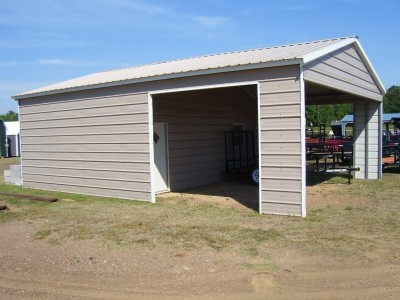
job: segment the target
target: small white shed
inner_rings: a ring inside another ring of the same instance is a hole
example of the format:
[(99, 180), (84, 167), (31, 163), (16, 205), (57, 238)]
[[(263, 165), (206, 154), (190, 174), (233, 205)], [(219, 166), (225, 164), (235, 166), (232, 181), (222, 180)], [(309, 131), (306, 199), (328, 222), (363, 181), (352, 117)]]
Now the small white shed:
[(6, 122), (3, 123), (5, 123), (7, 139), (7, 147), (8, 157), (16, 157), (20, 156), (20, 125), (19, 121), (10, 121)]
[(23, 185), (28, 187), (156, 202), (155, 193), (176, 190), (219, 182), (225, 179), (224, 132), (238, 125), (255, 133), (257, 159), (260, 167), (259, 204), (260, 213), (306, 216), (305, 104), (352, 103), (354, 108), (354, 165), (361, 168), (356, 174), (357, 178), (377, 179), (381, 177), (381, 137), (382, 99), (385, 90), (357, 37), (347, 37), (212, 55), (96, 73), (13, 96), (19, 103), (21, 128)]

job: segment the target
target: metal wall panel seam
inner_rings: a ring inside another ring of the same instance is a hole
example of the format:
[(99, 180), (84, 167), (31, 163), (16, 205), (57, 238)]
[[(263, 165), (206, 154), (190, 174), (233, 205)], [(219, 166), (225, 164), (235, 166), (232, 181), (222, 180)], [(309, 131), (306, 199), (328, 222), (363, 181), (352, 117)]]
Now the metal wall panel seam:
[(301, 139), (301, 167), (302, 171), (301, 180), (301, 187), (302, 191), (301, 200), (301, 211), (302, 217), (306, 217), (306, 160), (306, 146), (305, 142), (306, 138), (306, 130), (305, 107), (305, 89), (304, 74), (303, 65), (300, 65), (300, 93), (301, 124), (301, 128), (300, 132), (301, 136), (300, 141)]
[(148, 101), (148, 118), (149, 138), (149, 142), (150, 168), (150, 184), (151, 202), (154, 203), (156, 202), (155, 189), (155, 178), (154, 169), (155, 165), (154, 152), (153, 127), (153, 100), (152, 96), (149, 92), (147, 97)]
[(258, 144), (258, 159), (259, 183), (258, 190), (259, 214), (263, 214), (262, 207), (262, 179), (262, 169), (261, 144), (261, 139), (262, 135), (261, 130), (261, 99), (260, 86), (260, 82), (257, 82), (256, 87), (257, 85), (257, 124)]
[(378, 179), (381, 179), (383, 175), (382, 172), (383, 172), (382, 167), (382, 144), (382, 135), (382, 129), (383, 109), (383, 100), (382, 102), (379, 106), (378, 111)]
[[(19, 140), (19, 147), (20, 161), (20, 165), (21, 181), (21, 185), (22, 187), (24, 182), (23, 177), (23, 165), (22, 142), (22, 131), (20, 127)], [(17, 105), (18, 113), (18, 118), (21, 123), (20, 106), (20, 102), (19, 100), (17, 101), (18, 107)]]
[[(112, 190), (123, 191), (132, 192), (149, 193), (149, 191), (136, 189), (134, 190), (128, 189), (116, 188), (108, 186), (97, 186), (87, 185), (79, 184), (81, 185), (69, 183), (61, 183), (48, 181), (32, 180), (26, 180), (26, 182), (39, 183), (46, 184), (50, 184), (64, 186), (70, 186), (88, 188), (101, 189)], [(139, 199), (134, 199), (137, 200), (141, 200)], [(145, 200), (141, 199), (144, 201), (147, 201)], [(78, 192), (77, 192), (78, 194), (80, 193)], [(100, 196), (103, 197), (105, 196)]]

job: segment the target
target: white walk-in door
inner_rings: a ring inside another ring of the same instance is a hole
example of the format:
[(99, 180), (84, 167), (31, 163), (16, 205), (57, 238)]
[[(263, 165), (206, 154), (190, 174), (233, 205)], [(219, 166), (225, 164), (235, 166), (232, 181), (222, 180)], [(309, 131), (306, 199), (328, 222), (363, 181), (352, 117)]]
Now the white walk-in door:
[(155, 188), (155, 192), (158, 193), (162, 192), (169, 191), (169, 183), (168, 156), (168, 136), (167, 123), (158, 122), (153, 125), (154, 134), (153, 132), (154, 150), (154, 170)]

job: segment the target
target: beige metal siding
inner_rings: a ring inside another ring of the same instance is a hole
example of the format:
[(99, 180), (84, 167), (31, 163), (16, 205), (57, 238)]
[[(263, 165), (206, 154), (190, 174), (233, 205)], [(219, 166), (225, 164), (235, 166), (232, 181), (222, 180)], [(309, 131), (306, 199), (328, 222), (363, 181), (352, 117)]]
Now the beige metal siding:
[(354, 106), (355, 113), (354, 128), (354, 165), (360, 168), (360, 171), (355, 174), (356, 178), (363, 179), (377, 179), (381, 177), (381, 145), (380, 141), (381, 137), (381, 129), (380, 125), (382, 121), (380, 118), (380, 113), (379, 111), (380, 103), (374, 102), (370, 102), (366, 103), (356, 103)]
[(300, 81), (300, 71), (299, 66), (294, 66), (290, 68), (283, 69), (279, 77), (264, 80), (260, 81), (260, 117), (261, 139), (261, 160), (260, 164), (261, 168), (261, 212), (266, 213), (301, 216), (302, 182), (302, 177), (301, 142), (301, 104)]
[(147, 93), (110, 95), (104, 96), (100, 92), (97, 97), (92, 97), (76, 99), (70, 96), (62, 95), (40, 99), (20, 101), (21, 132), (23, 144), (23, 174), (24, 186), (28, 187), (95, 195), (144, 200), (150, 201), (150, 170)]
[(354, 128), (354, 163), (356, 167), (360, 167), (360, 171), (355, 174), (356, 178), (363, 179), (377, 179), (381, 177), (381, 147), (380, 143), (381, 135), (381, 124), (379, 108), (381, 103), (371, 102), (366, 103), (356, 103), (354, 106), (355, 113)]
[(379, 89), (377, 84), (374, 80), (362, 59), (356, 50), (351, 44), (314, 61), (308, 64), (304, 68), (304, 76), (305, 80), (309, 81), (357, 95), (376, 100), (382, 101), (382, 94)]
[[(153, 96), (154, 122), (168, 122), (170, 181), (170, 190), (176, 190), (219, 182), (226, 179), (225, 166), (225, 155), (224, 132), (232, 129), (232, 123), (245, 123), (246, 130), (253, 130), (256, 137), (257, 131), (257, 104), (256, 99), (250, 97), (245, 90), (239, 87), (226, 88), (158, 95)], [(256, 92), (256, 86), (252, 87)]]

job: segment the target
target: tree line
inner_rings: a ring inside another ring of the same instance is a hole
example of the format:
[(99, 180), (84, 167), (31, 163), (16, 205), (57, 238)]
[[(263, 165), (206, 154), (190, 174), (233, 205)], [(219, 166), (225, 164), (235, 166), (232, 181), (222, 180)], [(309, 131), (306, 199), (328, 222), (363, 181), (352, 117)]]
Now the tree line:
[(7, 122), (10, 121), (18, 121), (18, 113), (15, 112), (11, 110), (9, 111), (5, 114), (0, 114), (0, 119), (2, 119), (2, 120)]

